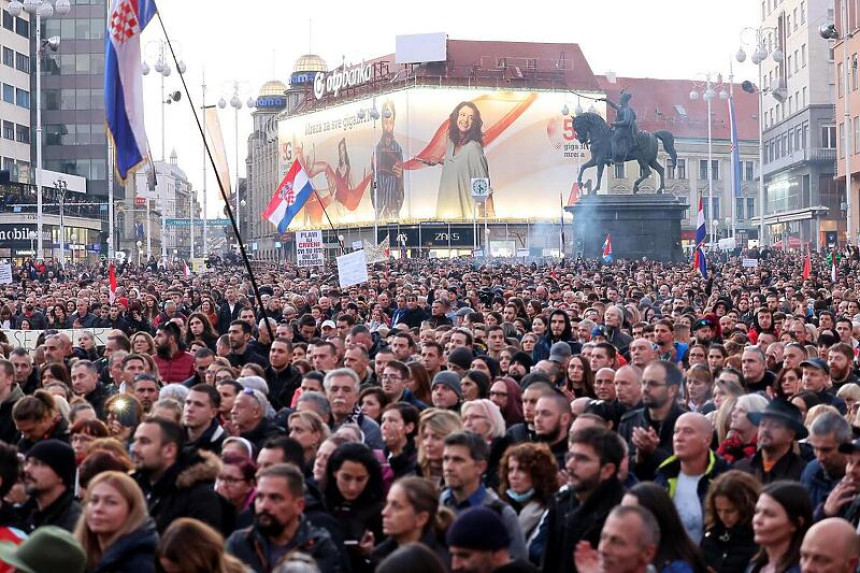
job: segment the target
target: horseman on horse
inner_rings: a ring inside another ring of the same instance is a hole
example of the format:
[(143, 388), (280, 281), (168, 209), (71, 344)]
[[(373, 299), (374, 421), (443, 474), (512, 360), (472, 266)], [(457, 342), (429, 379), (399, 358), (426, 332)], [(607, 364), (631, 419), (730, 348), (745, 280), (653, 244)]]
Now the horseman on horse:
[(629, 105), (632, 95), (623, 89), (618, 104), (607, 98), (600, 98), (616, 111), (616, 119), (612, 126), (612, 160), (616, 163), (625, 163), (636, 148), (638, 131), (635, 112)]

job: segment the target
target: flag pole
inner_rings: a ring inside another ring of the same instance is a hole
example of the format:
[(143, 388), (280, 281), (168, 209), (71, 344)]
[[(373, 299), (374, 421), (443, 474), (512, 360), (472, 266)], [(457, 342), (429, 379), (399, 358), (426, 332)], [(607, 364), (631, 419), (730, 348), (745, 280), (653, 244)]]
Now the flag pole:
[[(203, 130), (200, 119), (197, 113), (192, 96), (186, 82), (184, 74), (178, 74), (184, 90), (197, 127), (203, 142), (206, 153), (212, 166), (219, 190), (224, 201), (229, 220), (236, 236), (243, 262), (250, 279), (254, 294), (263, 316), (264, 321), (271, 339), (275, 339), (274, 332), (268, 319), (268, 314), (262, 301), (260, 291), (243, 242), (239, 230), (233, 209), (231, 208), (229, 199), (225, 193), (223, 184)], [(160, 12), (156, 10), (156, 14), (172, 58), (178, 70), (179, 62), (171, 40)]]
[(115, 242), (114, 244), (115, 230), (114, 199), (114, 150), (112, 138), (108, 137), (108, 200), (109, 222), (108, 255), (108, 260), (113, 262), (115, 255)]

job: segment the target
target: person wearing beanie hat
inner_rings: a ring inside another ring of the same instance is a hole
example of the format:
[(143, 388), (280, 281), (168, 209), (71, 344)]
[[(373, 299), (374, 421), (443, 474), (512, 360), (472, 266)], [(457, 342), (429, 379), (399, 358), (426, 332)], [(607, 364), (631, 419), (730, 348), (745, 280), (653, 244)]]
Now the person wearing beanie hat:
[(26, 531), (31, 532), (44, 525), (55, 525), (72, 533), (81, 513), (81, 506), (74, 500), (75, 462), (75, 454), (71, 446), (61, 441), (52, 439), (39, 442), (28, 451), (24, 467), (23, 481), (29, 498), (22, 507), (20, 513), (23, 519)]
[(513, 378), (518, 382), (531, 371), (533, 364), (531, 356), (525, 352), (520, 351), (513, 354), (510, 361), (507, 374)]
[(525, 569), (511, 569), (510, 566), (514, 564), (509, 551), (511, 540), (504, 523), (497, 512), (485, 507), (476, 507), (461, 513), (448, 530), (446, 540), (451, 554), (453, 571), (463, 571), (490, 572), (503, 570), (534, 570), (533, 568)]
[(459, 347), (452, 350), (449, 354), (447, 360), (447, 367), (449, 371), (456, 372), (460, 377), (464, 374), (466, 370), (470, 369), (474, 357), (471, 351), (464, 347)]
[(431, 386), (431, 401), (434, 407), (444, 409), (448, 409), (459, 413), (459, 407), (463, 397), (460, 381), (460, 377), (457, 373), (449, 371), (441, 371), (434, 376)]
[(0, 563), (11, 567), (16, 571), (24, 573), (52, 573), (60, 571), (67, 573), (83, 573), (86, 569), (87, 556), (80, 544), (71, 533), (62, 528), (48, 525), (39, 528), (22, 543), (16, 546), (13, 542), (0, 542)]

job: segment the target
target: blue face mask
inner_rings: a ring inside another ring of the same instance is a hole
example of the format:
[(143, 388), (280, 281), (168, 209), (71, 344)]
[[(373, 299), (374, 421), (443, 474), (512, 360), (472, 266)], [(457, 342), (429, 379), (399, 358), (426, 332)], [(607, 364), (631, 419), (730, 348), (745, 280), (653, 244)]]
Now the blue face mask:
[(509, 488), (506, 492), (507, 496), (514, 501), (521, 504), (528, 502), (532, 498), (534, 494), (534, 489), (532, 488), (523, 493), (518, 493), (513, 490)]

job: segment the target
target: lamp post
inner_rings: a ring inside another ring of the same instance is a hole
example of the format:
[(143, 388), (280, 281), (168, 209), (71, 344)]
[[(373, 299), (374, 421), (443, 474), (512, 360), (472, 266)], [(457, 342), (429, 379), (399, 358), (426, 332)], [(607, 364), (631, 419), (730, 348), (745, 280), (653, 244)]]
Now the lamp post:
[(822, 38), (834, 41), (842, 39), (843, 55), (843, 92), (845, 136), (843, 145), (845, 176), (846, 206), (846, 244), (850, 243), (853, 231), (860, 241), (860, 237), (855, 229), (855, 225), (853, 220), (851, 180), (852, 176), (851, 167), (851, 147), (848, 143), (851, 131), (850, 126), (851, 119), (849, 89), (849, 76), (852, 72), (849, 63), (848, 40), (850, 36), (848, 28), (848, 0), (840, 0), (841, 8), (841, 32), (837, 32), (833, 23), (822, 24), (819, 28), (819, 33)]
[[(748, 27), (742, 30), (740, 35), (741, 45), (754, 46), (755, 48), (751, 55), (751, 62), (758, 67), (758, 86), (759, 96), (758, 101), (759, 107), (758, 111), (759, 135), (759, 216), (760, 220), (759, 231), (759, 246), (763, 245), (765, 240), (765, 204), (763, 170), (764, 160), (764, 144), (763, 140), (764, 126), (763, 99), (765, 91), (770, 91), (777, 101), (781, 101), (782, 93), (772, 88), (766, 88), (762, 87), (763, 79), (762, 63), (771, 55), (776, 62), (782, 62), (784, 58), (784, 52), (778, 47), (769, 53), (765, 37), (766, 33), (778, 33), (777, 28), (767, 27), (756, 28)], [(740, 63), (746, 62), (747, 52), (741, 47), (736, 54), (735, 58)], [(744, 39), (751, 35), (755, 36), (753, 40)]]
[(35, 16), (36, 28), (36, 45), (38, 52), (36, 59), (36, 84), (35, 88), (36, 96), (36, 165), (35, 182), (37, 194), (37, 258), (43, 258), (43, 212), (42, 167), (42, 129), (41, 106), (41, 60), (46, 48), (56, 52), (60, 43), (60, 37), (55, 36), (46, 40), (42, 40), (41, 22), (43, 18), (50, 18), (53, 14), (64, 15), (69, 13), (71, 9), (70, 0), (55, 0), (54, 5), (46, 0), (26, 0), (22, 3), (18, 0), (12, 0), (8, 7), (9, 14), (16, 18), (23, 11)]
[(711, 221), (710, 225), (711, 229), (710, 242), (715, 243), (716, 222), (713, 195), (713, 150), (712, 127), (713, 123), (712, 108), (712, 101), (717, 95), (716, 89), (719, 89), (719, 98), (726, 101), (730, 96), (723, 86), (721, 75), (707, 72), (703, 83), (694, 84), (694, 88), (690, 91), (690, 100), (695, 101), (701, 97), (707, 104), (707, 170), (708, 192), (708, 217)]
[[(240, 185), (239, 170), (239, 137), (238, 133), (239, 123), (239, 110), (244, 106), (239, 96), (240, 88), (243, 82), (235, 81), (232, 84), (233, 93), (229, 103), (234, 110), (235, 138), (235, 217), (237, 230), (241, 233), (241, 202), (239, 189)], [(245, 105), (252, 110), (256, 105), (256, 101), (253, 97), (249, 97)], [(218, 100), (218, 106), (221, 110), (226, 108), (227, 102), (223, 96)], [(241, 242), (241, 237), (237, 237), (237, 243)]]
[(59, 201), (59, 221), (60, 225), (59, 230), (59, 256), (61, 268), (65, 268), (65, 258), (64, 245), (65, 239), (64, 216), (64, 203), (67, 190), (67, 182), (61, 178), (54, 182), (54, 183)]
[(138, 266), (142, 265), (141, 264), (141, 262), (142, 246), (143, 244), (141, 240), (137, 240), (136, 244), (138, 251)]

